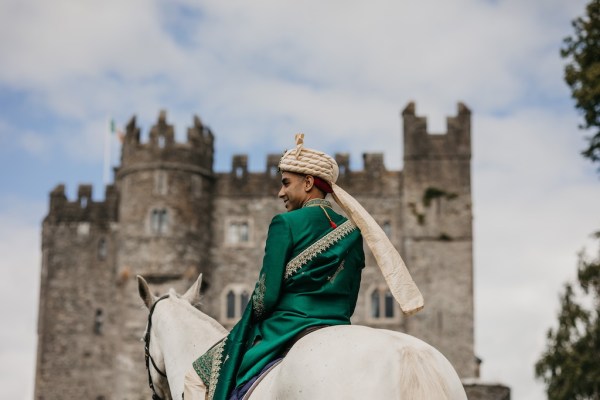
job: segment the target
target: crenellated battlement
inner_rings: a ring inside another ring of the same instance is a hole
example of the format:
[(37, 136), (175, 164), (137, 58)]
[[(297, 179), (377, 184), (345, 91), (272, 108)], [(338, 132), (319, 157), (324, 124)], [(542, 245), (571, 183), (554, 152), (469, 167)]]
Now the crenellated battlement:
[[(268, 154), (266, 157), (266, 169), (261, 172), (248, 172), (248, 162), (249, 158), (248, 154), (237, 154), (232, 156), (232, 166), (229, 174), (236, 176), (237, 179), (243, 178), (251, 174), (274, 175), (278, 174), (278, 165), (281, 158), (281, 154)], [(386, 171), (384, 160), (384, 154), (379, 152), (374, 153), (363, 153), (363, 170), (351, 171), (355, 173), (361, 173), (374, 174)], [(340, 169), (340, 177), (350, 172), (350, 155), (347, 153), (335, 153), (334, 157)]]
[(471, 111), (462, 103), (458, 102), (458, 112), (456, 116), (452, 117), (447, 117), (447, 131), (443, 134), (432, 134), (427, 131), (427, 119), (416, 115), (414, 102), (410, 102), (401, 113), (403, 119), (404, 133), (404, 159), (434, 158), (470, 158), (471, 154), (471, 127), (470, 123), (471, 117)]
[(194, 116), (192, 126), (188, 128), (186, 143), (176, 143), (174, 126), (167, 123), (167, 112), (161, 109), (156, 124), (150, 129), (148, 142), (142, 143), (140, 137), (140, 129), (136, 123), (136, 116), (132, 117), (126, 126), (122, 150), (121, 163), (121, 169), (126, 169), (130, 167), (138, 167), (142, 164), (161, 162), (184, 164), (190, 164), (208, 174), (212, 173), (214, 154), (214, 136), (210, 128), (202, 123), (198, 116)]
[[(262, 171), (252, 172), (248, 170), (248, 162), (249, 158), (247, 154), (237, 154), (232, 157), (231, 170), (226, 172), (217, 173), (217, 195), (275, 195), (279, 189), (280, 176), (278, 166), (282, 154), (267, 154), (266, 159), (266, 168)], [(336, 153), (334, 157), (339, 167), (339, 175), (337, 183), (350, 190), (365, 191), (376, 193), (381, 193), (398, 190), (400, 171), (388, 171), (385, 166), (383, 153), (363, 153), (363, 169), (350, 171), (350, 155), (346, 153)]]
[(111, 185), (106, 186), (105, 193), (105, 200), (98, 202), (92, 200), (92, 185), (84, 184), (78, 186), (77, 197), (74, 201), (69, 201), (65, 193), (65, 184), (59, 184), (50, 192), (50, 199), (49, 212), (45, 220), (50, 223), (71, 222), (93, 222), (103, 224), (110, 222), (117, 221), (117, 193), (115, 187)]

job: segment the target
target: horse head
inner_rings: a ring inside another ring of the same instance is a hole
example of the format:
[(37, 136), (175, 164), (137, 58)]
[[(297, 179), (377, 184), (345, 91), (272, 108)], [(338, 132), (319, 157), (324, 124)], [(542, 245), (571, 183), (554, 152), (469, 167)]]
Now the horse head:
[(149, 385), (153, 392), (153, 400), (168, 400), (181, 398), (183, 387), (183, 378), (186, 372), (191, 366), (193, 361), (202, 354), (215, 342), (226, 334), (226, 330), (215, 321), (194, 306), (199, 304), (202, 273), (194, 283), (182, 296), (178, 295), (171, 289), (169, 293), (160, 297), (154, 296), (144, 278), (138, 275), (138, 290), (141, 298), (149, 311), (148, 320), (144, 337), (145, 347), (146, 366), (148, 373)]

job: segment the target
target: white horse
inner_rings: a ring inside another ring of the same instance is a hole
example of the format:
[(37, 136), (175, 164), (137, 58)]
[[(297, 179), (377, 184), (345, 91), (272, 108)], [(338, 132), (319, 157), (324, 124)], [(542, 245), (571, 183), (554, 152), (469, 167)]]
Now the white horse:
[[(282, 361), (267, 374), (250, 394), (250, 400), (274, 399), (297, 400), (354, 399), (467, 400), (466, 394), (459, 377), (447, 359), (433, 347), (418, 339), (402, 333), (353, 325), (346, 325), (320, 329), (300, 339), (292, 348)], [(146, 332), (149, 375), (157, 395), (166, 400), (182, 399), (184, 375), (191, 367), (193, 361), (226, 335), (227, 331), (216, 321), (191, 305), (198, 303), (202, 274), (183, 296), (178, 296), (173, 290), (161, 299), (153, 296), (144, 278), (138, 276), (139, 294), (151, 312)]]

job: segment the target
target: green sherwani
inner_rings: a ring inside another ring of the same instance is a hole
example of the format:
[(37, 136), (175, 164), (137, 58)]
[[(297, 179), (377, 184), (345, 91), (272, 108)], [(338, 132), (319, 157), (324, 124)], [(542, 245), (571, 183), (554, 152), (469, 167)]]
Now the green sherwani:
[[(209, 399), (226, 400), (234, 388), (246, 382), (256, 375), (271, 361), (280, 356), (294, 337), (308, 327), (319, 325), (348, 325), (356, 305), (364, 259), (362, 239), (359, 231), (353, 223), (332, 210), (328, 201), (316, 199), (307, 202), (303, 208), (279, 215), (273, 218), (269, 228), (262, 268), (250, 302), (241, 319), (227, 337), (194, 362), (195, 370), (207, 385)], [(327, 215), (338, 226), (333, 230)]]

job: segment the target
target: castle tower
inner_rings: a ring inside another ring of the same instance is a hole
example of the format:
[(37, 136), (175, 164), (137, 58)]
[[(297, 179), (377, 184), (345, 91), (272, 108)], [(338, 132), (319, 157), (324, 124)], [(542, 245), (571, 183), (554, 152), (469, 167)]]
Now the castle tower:
[(140, 132), (133, 117), (127, 126), (122, 151), (121, 165), (116, 171), (116, 184), (120, 194), (116, 257), (117, 291), (120, 318), (123, 324), (121, 335), (116, 345), (115, 374), (117, 392), (122, 394), (122, 399), (137, 400), (147, 398), (147, 377), (143, 368), (144, 358), (139, 339), (146, 322), (144, 313), (140, 311), (140, 301), (137, 291), (136, 274), (143, 275), (157, 291), (164, 294), (171, 286), (182, 293), (199, 272), (204, 272), (210, 278), (210, 264), (209, 259), (213, 181), (213, 133), (195, 116), (193, 126), (189, 128), (186, 143), (176, 143), (173, 126), (167, 124), (164, 110), (151, 130), (147, 143), (140, 143)]
[(472, 209), (470, 173), (471, 144), (470, 137), (470, 111), (464, 104), (458, 103), (458, 116), (447, 118), (447, 132), (443, 134), (428, 134), (426, 119), (415, 115), (415, 105), (411, 103), (402, 111), (404, 135), (403, 206), (403, 256), (425, 299), (425, 310), (406, 320), (406, 331), (430, 343), (447, 356), (462, 378), (476, 377), (476, 364), (474, 352)]
[(113, 186), (106, 187), (106, 200), (101, 202), (92, 201), (92, 188), (89, 184), (79, 186), (76, 201), (67, 201), (64, 185), (58, 185), (50, 194), (50, 208), (42, 228), (42, 260), (38, 322), (38, 338), (35, 399), (96, 399), (107, 398), (112, 378), (112, 363), (114, 351), (115, 317), (114, 286), (110, 284), (114, 279), (114, 242), (112, 234), (117, 218), (117, 197)]

